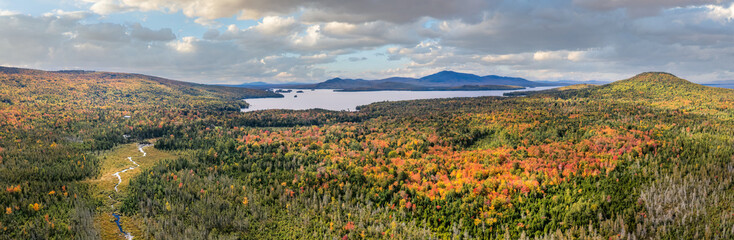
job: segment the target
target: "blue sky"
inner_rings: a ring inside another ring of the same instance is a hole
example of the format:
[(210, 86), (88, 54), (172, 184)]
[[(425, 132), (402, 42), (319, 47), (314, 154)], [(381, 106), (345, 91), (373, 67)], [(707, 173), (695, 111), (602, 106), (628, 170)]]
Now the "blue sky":
[(616, 1), (590, 0), (503, 1), (499, 0), (383, 0), (367, 1), (345, 0), (46, 0), (0, 0), (0, 65), (51, 70), (66, 69), (135, 72), (200, 83), (287, 82), (313, 82), (335, 77), (374, 79), (395, 76), (419, 77), (443, 70), (453, 70), (485, 75), (491, 74), (522, 77), (534, 80), (618, 80), (646, 71), (666, 71), (696, 82), (734, 80), (734, 5), (731, 0), (620, 0)]

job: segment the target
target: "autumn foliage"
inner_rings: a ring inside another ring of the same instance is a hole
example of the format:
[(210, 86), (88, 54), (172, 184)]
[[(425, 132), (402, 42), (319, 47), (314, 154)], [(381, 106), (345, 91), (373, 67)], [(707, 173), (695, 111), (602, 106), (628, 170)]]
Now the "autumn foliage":
[[(156, 138), (155, 149), (177, 152), (182, 158), (166, 160), (131, 179), (119, 213), (143, 219), (145, 238), (207, 239), (212, 238), (245, 239), (293, 238), (392, 239), (466, 238), (491, 239), (531, 237), (608, 239), (651, 238), (730, 239), (734, 234), (733, 193), (734, 95), (731, 90), (702, 87), (668, 75), (649, 73), (611, 85), (568, 89), (519, 98), (485, 97), (374, 103), (360, 108), (359, 112), (269, 110), (244, 113), (234, 110), (244, 103), (228, 100), (229, 93), (214, 94), (164, 85), (150, 79), (96, 75), (65, 76), (50, 73), (30, 76), (5, 75), (7, 102), (2, 100), (4, 131), (1, 140), (4, 169), (0, 174), (7, 191), (0, 193), (0, 205), (7, 209), (0, 219), (2, 226), (19, 226), (19, 222), (33, 222), (44, 236), (78, 236), (70, 230), (95, 229), (83, 221), (94, 206), (81, 182), (97, 173), (99, 160), (88, 152), (102, 151), (120, 143)], [(19, 238), (30, 238), (16, 227), (0, 233)], [(74, 79), (86, 83), (77, 87), (60, 84)], [(57, 83), (43, 87), (39, 82)], [(52, 209), (68, 209), (59, 214)]]

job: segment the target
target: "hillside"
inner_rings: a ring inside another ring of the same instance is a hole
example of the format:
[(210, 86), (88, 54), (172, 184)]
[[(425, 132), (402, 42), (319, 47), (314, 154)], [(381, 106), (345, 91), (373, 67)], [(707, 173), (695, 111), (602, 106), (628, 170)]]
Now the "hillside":
[(722, 94), (727, 95), (731, 90), (719, 88), (709, 87), (691, 82), (677, 77), (669, 73), (657, 72), (645, 72), (637, 75), (631, 78), (611, 83), (595, 90), (599, 97), (611, 97), (634, 98), (657, 99), (682, 98), (702, 98), (709, 99), (712, 97), (717, 97)]
[(58, 113), (64, 111), (76, 110), (89, 111), (95, 109), (105, 109), (114, 108), (119, 111), (128, 113), (145, 109), (154, 109), (162, 107), (170, 107), (174, 109), (192, 107), (227, 109), (238, 109), (247, 104), (239, 99), (246, 98), (273, 97), (283, 97), (281, 95), (261, 90), (196, 84), (137, 74), (79, 71), (67, 71), (51, 72), (36, 70), (0, 67), (0, 107), (4, 108), (7, 117), (8, 110), (29, 107), (44, 109), (46, 114)]
[[(279, 95), (269, 92), (256, 89), (231, 87), (201, 84), (178, 81), (152, 76), (138, 74), (71, 70), (61, 71), (45, 71), (28, 69), (4, 67), (0, 66), (0, 73), (5, 78), (21, 77), (29, 81), (35, 81), (35, 78), (43, 78), (50, 84), (87, 84), (91, 83), (108, 85), (109, 86), (120, 84), (158, 83), (176, 92), (198, 96), (204, 96), (223, 97), (229, 99), (258, 98), (267, 97), (279, 97)], [(23, 84), (33, 84), (32, 82), (28, 82)], [(3, 82), (4, 85), (10, 82)]]
[(0, 239), (99, 239), (99, 230), (93, 221), (99, 203), (107, 202), (107, 197), (98, 198), (88, 180), (98, 177), (103, 159), (97, 154), (111, 149), (117, 145), (132, 143), (156, 137), (173, 129), (233, 114), (239, 114), (241, 108), (248, 104), (240, 99), (246, 97), (274, 97), (279, 95), (267, 91), (195, 84), (136, 74), (81, 71), (62, 71), (54, 72), (16, 68), (0, 67), (0, 186), (5, 191), (0, 191), (0, 205), (4, 211), (0, 218)]
[(734, 90), (701, 85), (679, 78), (672, 74), (659, 72), (645, 72), (630, 78), (599, 86), (586, 84), (575, 85), (535, 92), (531, 91), (506, 93), (505, 96), (519, 96), (548, 95), (569, 98), (587, 97), (597, 99), (615, 99), (615, 101), (633, 103), (662, 108), (713, 114), (728, 114), (727, 110), (731, 108), (734, 101)]
[(604, 85), (598, 88), (588, 90), (587, 94), (591, 97), (596, 98), (605, 99), (614, 98), (620, 101), (642, 103), (657, 107), (668, 109), (675, 109), (707, 114), (723, 114), (729, 110), (734, 102), (734, 90), (728, 89), (704, 86), (677, 77), (669, 73), (650, 72), (637, 75), (631, 78)]

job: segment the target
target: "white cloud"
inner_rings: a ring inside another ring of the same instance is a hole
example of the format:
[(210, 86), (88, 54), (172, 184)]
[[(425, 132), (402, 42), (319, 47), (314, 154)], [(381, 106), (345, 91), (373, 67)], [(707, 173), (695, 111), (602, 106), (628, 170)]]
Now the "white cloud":
[(0, 9), (0, 16), (9, 16), (16, 15), (20, 14), (20, 13), (13, 11), (6, 10)]
[(708, 4), (719, 4), (723, 2), (729, 2), (722, 0), (573, 0), (574, 3), (587, 8), (604, 11), (609, 11), (619, 9), (623, 9), (630, 15), (634, 17), (648, 16), (658, 14), (661, 10), (680, 7), (698, 6)]
[(355, 24), (343, 22), (329, 22), (324, 25), (324, 30), (334, 35), (349, 35), (354, 33), (354, 31), (358, 29), (357, 25)]
[(526, 60), (528, 58), (523, 54), (504, 54), (500, 55), (489, 55), (479, 58), (483, 61), (494, 64), (516, 64)]
[(42, 15), (45, 17), (62, 17), (70, 19), (82, 19), (86, 18), (90, 15), (88, 12), (84, 11), (73, 11), (69, 12), (58, 9), (44, 14)]
[(555, 60), (559, 60), (564, 58), (560, 52), (543, 51), (539, 51), (534, 53), (533, 58), (534, 60), (538, 61)]
[(293, 32), (298, 26), (295, 19), (293, 17), (289, 17), (285, 18), (277, 16), (270, 16), (263, 18), (262, 22), (261, 22), (253, 28), (258, 31), (264, 34), (269, 35), (281, 35), (279, 36), (287, 35)]
[(566, 59), (576, 62), (584, 60), (585, 56), (585, 52), (581, 51), (570, 51), (572, 52), (568, 52)]
[(291, 78), (295, 75), (285, 72), (281, 72), (277, 74), (274, 76), (277, 78)]
[(727, 7), (720, 6), (714, 5), (710, 5), (704, 6), (709, 9), (708, 16), (710, 18), (716, 21), (723, 22), (731, 22), (734, 18), (734, 2)]
[(197, 41), (195, 37), (189, 36), (188, 37), (184, 37), (179, 41), (169, 43), (169, 47), (170, 46), (178, 52), (183, 53), (191, 53), (195, 51), (196, 50), (195, 43)]
[(308, 27), (304, 35), (294, 37), (293, 44), (299, 46), (307, 48), (314, 47), (322, 37), (320, 30), (321, 26), (319, 25), (313, 25)]
[(575, 62), (583, 60), (585, 55), (585, 51), (570, 51), (563, 50), (559, 51), (538, 51), (533, 54), (533, 59), (537, 61), (550, 61), (567, 60)]
[(93, 2), (93, 6), (90, 6), (90, 10), (95, 13), (102, 15), (106, 15), (119, 12), (128, 11), (132, 9), (128, 7), (126, 7), (117, 1), (113, 0), (97, 0), (95, 1), (86, 1), (89, 2)]

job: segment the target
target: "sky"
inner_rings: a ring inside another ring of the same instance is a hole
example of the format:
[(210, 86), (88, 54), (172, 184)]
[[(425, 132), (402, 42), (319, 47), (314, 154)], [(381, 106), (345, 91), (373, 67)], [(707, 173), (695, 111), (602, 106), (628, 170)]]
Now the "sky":
[(368, 0), (21, 0), (0, 0), (0, 65), (48, 70), (65, 70), (76, 69), (140, 73), (199, 83), (235, 84), (260, 81), (275, 83), (296, 82), (319, 82), (333, 77), (375, 79), (397, 76), (419, 77), (445, 70), (487, 75), (493, 74), (539, 80), (613, 81), (631, 77), (638, 73), (650, 71), (668, 72), (692, 81), (702, 83), (734, 79), (734, 0)]

